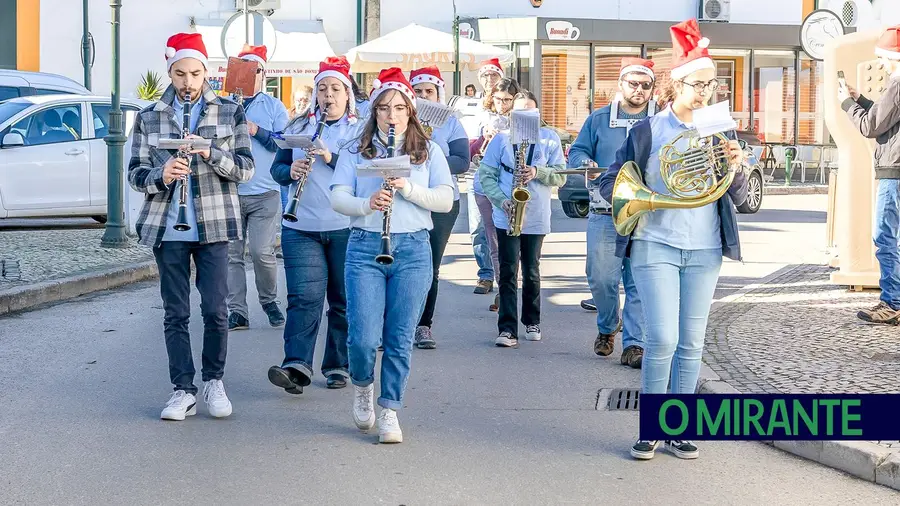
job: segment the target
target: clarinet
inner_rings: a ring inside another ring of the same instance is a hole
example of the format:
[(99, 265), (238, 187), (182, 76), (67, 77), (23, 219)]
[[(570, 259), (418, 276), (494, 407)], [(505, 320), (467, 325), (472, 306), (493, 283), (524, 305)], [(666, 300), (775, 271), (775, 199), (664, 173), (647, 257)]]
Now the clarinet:
[[(177, 231), (189, 231), (191, 228), (187, 221), (187, 200), (188, 196), (187, 189), (187, 184), (189, 175), (184, 175), (181, 180), (181, 185), (179, 203), (179, 208), (177, 216), (177, 220), (173, 228)], [(190, 92), (185, 92), (183, 103), (183, 138), (186, 138), (190, 133), (191, 101)], [(188, 161), (188, 166), (190, 166), (191, 155), (188, 150), (179, 150), (178, 156)]]
[[(308, 170), (306, 174), (301, 175), (297, 182), (295, 192), (287, 206), (283, 215), (284, 220), (290, 222), (294, 222), (298, 221), (296, 214), (299, 206), (299, 201), (308, 177)], [(327, 111), (327, 107), (325, 107), (319, 118), (314, 134), (311, 140), (314, 142), (320, 137), (326, 124)], [(307, 151), (306, 159), (310, 165), (310, 170), (315, 157)]]
[[(390, 184), (390, 178), (385, 178), (381, 188), (390, 192), (392, 197), (391, 202), (388, 207), (384, 212), (383, 219), (383, 227), (381, 239), (381, 252), (377, 255), (375, 259), (378, 264), (385, 265), (389, 265), (393, 263), (394, 259), (391, 254), (390, 223), (394, 193), (394, 189)], [(387, 158), (394, 157), (395, 131), (394, 124), (390, 124), (388, 129)]]

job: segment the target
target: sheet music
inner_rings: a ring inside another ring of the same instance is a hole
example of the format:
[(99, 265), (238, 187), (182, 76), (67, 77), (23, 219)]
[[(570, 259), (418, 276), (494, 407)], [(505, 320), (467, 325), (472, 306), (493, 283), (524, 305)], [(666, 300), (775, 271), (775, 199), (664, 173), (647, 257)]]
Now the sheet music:
[(211, 146), (211, 140), (207, 139), (199, 139), (195, 138), (189, 139), (179, 139), (165, 138), (163, 139), (159, 139), (157, 146), (158, 149), (173, 150), (178, 150), (183, 146), (189, 146), (190, 149), (209, 149)]
[(324, 143), (321, 138), (317, 139), (313, 143), (311, 135), (280, 135), (273, 133), (272, 137), (277, 146), (282, 149), (302, 149), (307, 150), (314, 149), (321, 149), (325, 147)]
[(721, 102), (716, 104), (698, 109), (693, 111), (693, 124), (700, 137), (706, 137), (715, 134), (737, 129), (737, 125), (731, 114), (729, 102)]
[(357, 177), (377, 177), (381, 178), (394, 177), (409, 177), (411, 174), (411, 163), (409, 155), (404, 155), (388, 158), (377, 158), (361, 164), (357, 164)]
[(510, 139), (513, 144), (520, 144), (523, 142), (530, 144), (537, 144), (540, 139), (540, 113), (538, 109), (531, 109), (527, 110), (512, 110), (510, 117)]
[(433, 128), (438, 128), (444, 125), (454, 110), (440, 103), (421, 99), (417, 99), (416, 104), (416, 113), (420, 121), (427, 124)]

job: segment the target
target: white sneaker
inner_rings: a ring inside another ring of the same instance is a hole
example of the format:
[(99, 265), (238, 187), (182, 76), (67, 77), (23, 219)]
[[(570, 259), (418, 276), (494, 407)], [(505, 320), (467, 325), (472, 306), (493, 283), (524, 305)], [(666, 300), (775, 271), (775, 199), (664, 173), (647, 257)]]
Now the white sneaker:
[(361, 387), (354, 385), (354, 389), (353, 418), (356, 425), (360, 430), (366, 431), (372, 429), (375, 424), (374, 401), (374, 383), (365, 387)]
[(402, 443), (403, 437), (396, 411), (388, 408), (383, 408), (378, 419), (379, 431), (379, 442), (387, 444), (392, 443)]
[(536, 325), (530, 325), (526, 327), (526, 339), (530, 341), (539, 341), (542, 339), (540, 326)]
[(203, 394), (204, 400), (207, 405), (208, 411), (211, 416), (218, 418), (223, 418), (232, 414), (232, 405), (225, 392), (224, 385), (221, 380), (211, 380), (205, 384)]
[(177, 390), (171, 396), (161, 414), (161, 419), (177, 421), (183, 421), (186, 416), (192, 416), (196, 414), (196, 399), (194, 395), (186, 393), (184, 390)]

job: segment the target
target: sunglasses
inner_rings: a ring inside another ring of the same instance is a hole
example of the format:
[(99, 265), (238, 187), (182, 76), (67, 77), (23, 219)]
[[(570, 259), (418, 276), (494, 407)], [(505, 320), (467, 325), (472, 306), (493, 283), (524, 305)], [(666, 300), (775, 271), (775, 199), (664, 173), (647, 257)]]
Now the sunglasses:
[(624, 81), (631, 89), (636, 90), (639, 88), (646, 91), (652, 88), (654, 83), (652, 81), (648, 82), (644, 82), (632, 81)]

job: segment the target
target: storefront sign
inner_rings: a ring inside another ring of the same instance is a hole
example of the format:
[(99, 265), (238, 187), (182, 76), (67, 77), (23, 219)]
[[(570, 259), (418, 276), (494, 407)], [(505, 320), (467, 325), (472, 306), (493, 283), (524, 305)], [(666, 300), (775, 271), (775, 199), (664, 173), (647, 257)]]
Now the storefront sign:
[[(318, 67), (314, 65), (299, 62), (295, 64), (277, 62), (273, 62), (265, 67), (265, 74), (267, 78), (299, 76), (307, 76), (314, 77), (318, 72)], [(219, 60), (210, 61), (209, 77), (214, 78), (225, 77), (227, 69), (227, 62)]]
[(577, 40), (580, 34), (580, 30), (571, 23), (567, 21), (560, 21), (550, 21), (546, 23), (546, 27), (547, 35), (550, 40)]
[(475, 39), (475, 30), (472, 25), (468, 23), (463, 22), (459, 24), (459, 34), (460, 38), (465, 38), (473, 40)]
[(819, 9), (809, 14), (801, 25), (800, 34), (800, 41), (802, 49), (814, 60), (822, 61), (824, 58), (824, 52), (825, 46), (828, 41), (839, 37), (845, 34), (844, 26), (839, 16), (830, 10), (824, 9)]

